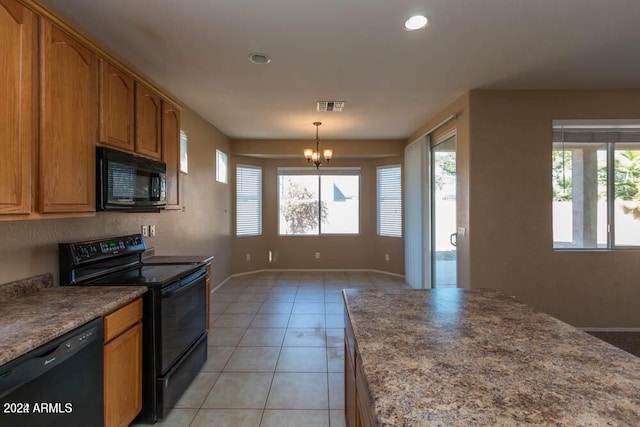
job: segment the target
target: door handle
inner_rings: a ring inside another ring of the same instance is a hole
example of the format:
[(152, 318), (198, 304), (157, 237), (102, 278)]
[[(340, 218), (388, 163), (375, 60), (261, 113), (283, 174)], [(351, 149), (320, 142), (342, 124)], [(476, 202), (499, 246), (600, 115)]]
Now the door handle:
[(456, 245), (457, 247), (457, 233), (452, 233), (450, 236), (450, 244), (455, 247)]

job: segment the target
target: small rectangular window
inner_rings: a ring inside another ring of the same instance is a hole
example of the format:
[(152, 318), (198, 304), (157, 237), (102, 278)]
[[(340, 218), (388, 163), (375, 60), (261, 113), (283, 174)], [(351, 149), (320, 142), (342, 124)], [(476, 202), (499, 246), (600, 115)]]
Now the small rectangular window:
[(236, 232), (237, 236), (257, 236), (262, 234), (262, 171), (260, 167), (242, 165), (238, 165), (236, 176)]
[(402, 237), (402, 176), (400, 164), (391, 166), (382, 166), (377, 168), (377, 234), (381, 236), (396, 237)]
[(227, 184), (228, 180), (228, 161), (226, 153), (216, 149), (216, 181)]
[(188, 173), (188, 137), (187, 133), (184, 129), (180, 129), (180, 172), (186, 174)]

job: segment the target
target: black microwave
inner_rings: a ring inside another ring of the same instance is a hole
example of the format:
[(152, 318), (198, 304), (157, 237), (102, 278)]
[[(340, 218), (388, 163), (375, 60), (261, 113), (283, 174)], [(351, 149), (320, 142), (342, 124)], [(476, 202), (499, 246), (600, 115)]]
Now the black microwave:
[(166, 208), (166, 164), (129, 153), (104, 147), (97, 147), (96, 158), (96, 185), (97, 189), (96, 198), (97, 210), (101, 211), (108, 210), (153, 210)]

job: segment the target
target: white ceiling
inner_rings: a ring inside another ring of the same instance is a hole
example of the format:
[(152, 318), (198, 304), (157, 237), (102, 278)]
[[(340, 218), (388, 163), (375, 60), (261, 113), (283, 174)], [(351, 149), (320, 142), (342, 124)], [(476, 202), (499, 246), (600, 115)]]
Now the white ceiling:
[[(314, 138), (313, 121), (322, 121), (321, 139), (406, 138), (442, 107), (470, 89), (639, 88), (640, 80), (640, 0), (181, 0), (40, 0), (44, 4), (141, 71), (231, 138)], [(427, 14), (432, 20), (427, 28), (414, 32), (404, 31), (404, 19), (415, 13)], [(347, 100), (343, 113), (318, 113), (315, 109), (317, 100)], [(246, 59), (254, 51), (271, 56), (271, 65), (254, 65)]]

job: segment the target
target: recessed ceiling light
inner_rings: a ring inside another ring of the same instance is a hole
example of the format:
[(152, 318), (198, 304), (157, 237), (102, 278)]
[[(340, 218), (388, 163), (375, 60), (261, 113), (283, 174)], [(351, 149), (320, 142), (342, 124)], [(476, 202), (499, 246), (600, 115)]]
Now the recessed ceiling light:
[(420, 29), (426, 27), (429, 22), (428, 17), (421, 15), (414, 15), (405, 21), (405, 29), (408, 31), (412, 31)]
[(258, 53), (253, 53), (249, 55), (249, 59), (252, 63), (261, 65), (263, 64), (267, 64), (271, 62), (271, 59), (266, 55)]

